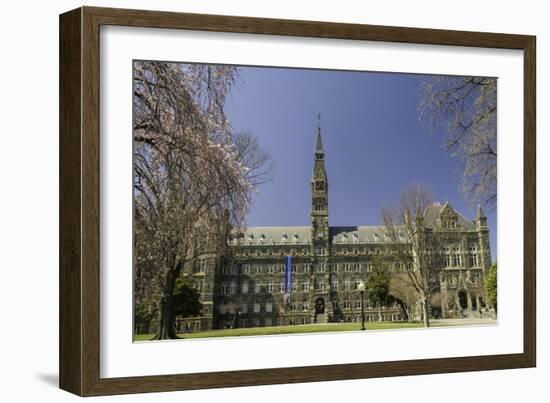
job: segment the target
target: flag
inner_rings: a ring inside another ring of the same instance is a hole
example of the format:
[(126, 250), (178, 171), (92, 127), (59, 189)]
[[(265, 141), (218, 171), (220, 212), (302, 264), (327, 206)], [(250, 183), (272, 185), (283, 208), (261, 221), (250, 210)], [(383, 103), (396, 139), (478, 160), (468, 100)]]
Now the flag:
[(292, 269), (292, 257), (290, 256), (285, 256), (285, 294), (289, 295), (291, 293), (292, 283), (292, 273), (291, 275)]

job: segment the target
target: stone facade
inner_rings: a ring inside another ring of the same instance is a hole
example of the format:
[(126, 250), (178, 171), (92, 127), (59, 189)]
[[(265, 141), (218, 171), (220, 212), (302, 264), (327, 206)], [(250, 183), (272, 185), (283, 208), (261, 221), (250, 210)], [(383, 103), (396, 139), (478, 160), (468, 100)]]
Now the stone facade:
[[(178, 318), (178, 326), (190, 325), (192, 330), (203, 330), (215, 328), (268, 326), (350, 321), (361, 322), (361, 297), (357, 287), (360, 281), (367, 281), (374, 257), (386, 253), (391, 246), (383, 226), (360, 226), (334, 227), (329, 225), (329, 184), (320, 129), (318, 129), (311, 186), (311, 225), (291, 227), (249, 227), (230, 241), (230, 257), (206, 253), (185, 269), (183, 275), (191, 277), (196, 287), (201, 293), (203, 316), (199, 318)], [(478, 316), (481, 307), (486, 309), (485, 272), (491, 265), (487, 220), (480, 207), (474, 219), (470, 221), (454, 210), (450, 204), (434, 203), (427, 208), (421, 221), (424, 233), (444, 241), (444, 263), (439, 271), (438, 286), (432, 298), (430, 310), (434, 317)], [(396, 321), (404, 319), (398, 306), (373, 307), (368, 300), (364, 300), (366, 321)], [(285, 293), (285, 256), (292, 256), (292, 292)], [(416, 310), (414, 319), (420, 319), (420, 310)]]

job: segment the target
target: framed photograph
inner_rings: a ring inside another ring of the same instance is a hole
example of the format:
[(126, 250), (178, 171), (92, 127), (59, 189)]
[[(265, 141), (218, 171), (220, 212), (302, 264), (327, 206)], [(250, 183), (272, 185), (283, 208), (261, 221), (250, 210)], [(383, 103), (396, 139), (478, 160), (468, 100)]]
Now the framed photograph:
[(535, 222), (536, 178), (535, 163), (535, 36), (84, 7), (60, 15), (60, 388), (84, 396), (533, 367), (536, 363)]

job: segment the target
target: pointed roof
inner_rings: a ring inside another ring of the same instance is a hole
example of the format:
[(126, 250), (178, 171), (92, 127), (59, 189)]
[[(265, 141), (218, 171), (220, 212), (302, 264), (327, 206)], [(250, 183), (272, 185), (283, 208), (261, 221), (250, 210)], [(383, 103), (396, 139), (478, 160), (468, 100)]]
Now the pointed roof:
[(426, 207), (424, 214), (424, 224), (427, 228), (431, 228), (435, 227), (440, 216), (442, 212), (446, 209), (450, 209), (456, 214), (457, 218), (457, 223), (463, 228), (467, 230), (474, 230), (475, 228), (474, 224), (473, 224), (461, 214), (455, 211), (449, 203), (447, 202), (444, 204), (438, 202), (434, 202)]
[(476, 218), (478, 219), (481, 218), (486, 218), (485, 214), (481, 206), (482, 205), (478, 205), (477, 214)]
[(322, 140), (321, 131), (320, 127), (318, 127), (317, 140), (316, 148), (316, 152), (325, 152), (323, 151), (323, 147)]

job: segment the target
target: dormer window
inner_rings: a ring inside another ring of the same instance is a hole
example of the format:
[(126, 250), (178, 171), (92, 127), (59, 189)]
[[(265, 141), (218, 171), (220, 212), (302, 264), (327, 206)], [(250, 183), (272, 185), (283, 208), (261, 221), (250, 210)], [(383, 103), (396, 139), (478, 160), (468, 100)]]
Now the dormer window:
[(297, 243), (298, 241), (298, 234), (294, 234), (293, 239), (293, 243)]
[(286, 234), (283, 234), (282, 239), (282, 243), (287, 243), (288, 238)]

